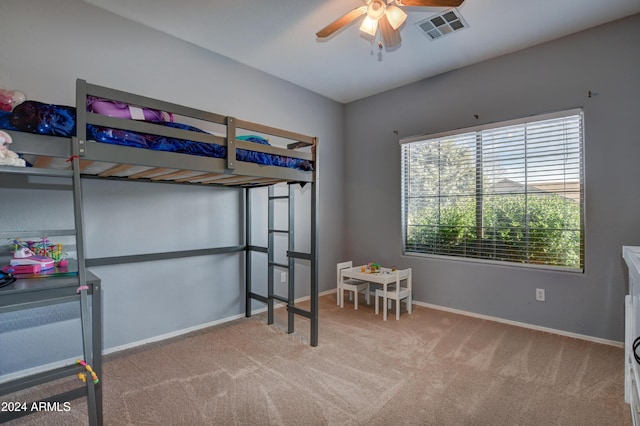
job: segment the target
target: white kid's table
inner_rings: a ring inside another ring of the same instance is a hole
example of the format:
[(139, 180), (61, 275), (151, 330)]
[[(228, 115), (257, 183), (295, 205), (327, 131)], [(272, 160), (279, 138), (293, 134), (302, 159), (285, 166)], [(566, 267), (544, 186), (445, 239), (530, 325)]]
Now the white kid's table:
[(345, 278), (349, 278), (381, 284), (383, 288), (383, 320), (387, 321), (387, 285), (396, 283), (396, 273), (388, 268), (382, 268), (377, 272), (370, 272), (364, 265), (341, 270), (340, 280), (341, 279), (343, 283)]

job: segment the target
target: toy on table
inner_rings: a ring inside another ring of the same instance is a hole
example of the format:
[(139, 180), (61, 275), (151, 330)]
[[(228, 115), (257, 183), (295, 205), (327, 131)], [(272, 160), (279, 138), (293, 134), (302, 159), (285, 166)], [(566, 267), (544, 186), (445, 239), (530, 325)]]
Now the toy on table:
[[(90, 365), (85, 362), (85, 361), (77, 359), (76, 363), (81, 365), (85, 367), (85, 368), (91, 375), (94, 384), (98, 384), (99, 383), (99, 379), (97, 375), (93, 370)], [(86, 381), (86, 373), (78, 373), (78, 376), (82, 381), (84, 384)]]
[(37, 241), (29, 241), (23, 242), (19, 240), (13, 240), (14, 250), (15, 252), (20, 248), (27, 248), (34, 252), (36, 255), (49, 257), (58, 263), (62, 261), (65, 254), (63, 251), (63, 244), (52, 243), (46, 236)]
[(22, 167), (26, 166), (25, 160), (19, 157), (18, 154), (8, 149), (8, 145), (12, 143), (12, 138), (7, 132), (0, 130), (0, 165), (4, 165)]
[(61, 257), (65, 254), (62, 252), (63, 244), (52, 244), (45, 236), (39, 241), (31, 241), (23, 242), (17, 239), (13, 240), (13, 256), (10, 261), (10, 265), (2, 268), (2, 271), (17, 274), (37, 274), (51, 270), (56, 266), (60, 268), (68, 267), (68, 260)]
[(1, 269), (3, 273), (14, 274), (18, 275), (23, 274), (38, 274), (42, 272), (41, 266), (37, 264), (31, 265), (11, 265), (2, 267)]
[(17, 251), (19, 247), (25, 248), (25, 247), (33, 251), (36, 255), (48, 257), (53, 259), (54, 261), (59, 262), (61, 261), (64, 254), (62, 250), (63, 246), (62, 244), (53, 244), (45, 235), (41, 240), (37, 241), (28, 241), (24, 243), (19, 240), (13, 240), (14, 247), (14, 251)]
[(41, 270), (46, 270), (51, 269), (55, 267), (55, 262), (52, 258), (36, 254), (28, 248), (20, 248), (19, 250), (15, 251), (11, 260), (10, 259), (10, 264), (12, 267), (23, 266), (30, 266), (32, 265), (39, 266)]

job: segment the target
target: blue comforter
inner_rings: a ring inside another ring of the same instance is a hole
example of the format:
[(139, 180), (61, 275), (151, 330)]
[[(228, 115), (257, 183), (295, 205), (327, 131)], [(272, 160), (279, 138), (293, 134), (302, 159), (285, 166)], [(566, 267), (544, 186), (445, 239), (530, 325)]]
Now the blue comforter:
[[(76, 135), (75, 108), (67, 106), (47, 104), (35, 101), (26, 101), (9, 112), (0, 112), (0, 129), (11, 130), (54, 136), (68, 137)], [(87, 125), (87, 137), (98, 142), (129, 146), (146, 149), (182, 153), (201, 156), (220, 158), (226, 158), (226, 147), (209, 143), (171, 138), (157, 135), (145, 134), (119, 129), (113, 129), (92, 125)], [(309, 171), (314, 169), (309, 161), (278, 155), (269, 154), (242, 149), (236, 149), (236, 160), (260, 164), (292, 168)], [(202, 130), (186, 124), (169, 122), (154, 122), (155, 124), (187, 130), (206, 133)], [(267, 140), (257, 135), (237, 136), (238, 139), (261, 144), (270, 145)]]

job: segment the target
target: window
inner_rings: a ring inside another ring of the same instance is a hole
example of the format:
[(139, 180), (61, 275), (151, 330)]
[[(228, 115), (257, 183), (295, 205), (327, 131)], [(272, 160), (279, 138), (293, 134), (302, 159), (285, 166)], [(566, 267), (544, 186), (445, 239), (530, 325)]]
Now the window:
[(571, 110), (433, 135), (401, 139), (403, 248), (405, 253), (440, 255), (563, 268), (582, 271), (584, 267), (583, 117), (582, 110)]

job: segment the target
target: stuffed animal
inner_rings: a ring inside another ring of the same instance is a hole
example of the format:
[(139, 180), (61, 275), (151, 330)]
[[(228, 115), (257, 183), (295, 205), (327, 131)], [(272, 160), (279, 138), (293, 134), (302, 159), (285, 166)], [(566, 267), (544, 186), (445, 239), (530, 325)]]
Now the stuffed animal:
[(21, 158), (13, 151), (9, 150), (8, 146), (12, 143), (12, 139), (10, 135), (6, 132), (0, 130), (0, 165), (5, 165), (22, 167), (26, 166), (25, 160)]
[(0, 111), (11, 111), (16, 106), (25, 101), (26, 97), (23, 92), (5, 89), (4, 87), (0, 87)]

